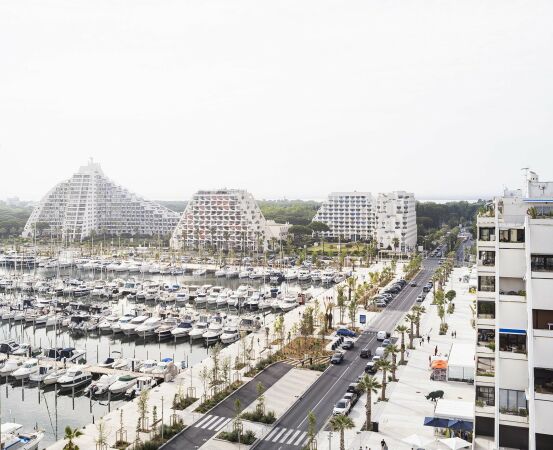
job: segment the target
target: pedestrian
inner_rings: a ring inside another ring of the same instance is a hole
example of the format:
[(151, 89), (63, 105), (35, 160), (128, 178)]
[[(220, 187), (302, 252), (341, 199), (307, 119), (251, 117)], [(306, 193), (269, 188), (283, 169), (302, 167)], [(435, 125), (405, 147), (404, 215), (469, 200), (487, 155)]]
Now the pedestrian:
[(435, 348), (434, 356), (437, 356), (438, 351), (438, 347), (436, 345)]
[(431, 356), (429, 355), (428, 359), (429, 357), (429, 366), (431, 366)]
[(423, 340), (423, 338), (421, 338), (419, 342), (419, 346), (422, 346)]
[(66, 357), (64, 357), (63, 360), (64, 369), (66, 369)]
[(388, 447), (384, 439), (382, 439), (381, 442), (381, 450), (388, 450)]
[(430, 335), (427, 335), (427, 341), (429, 344), (430, 340)]

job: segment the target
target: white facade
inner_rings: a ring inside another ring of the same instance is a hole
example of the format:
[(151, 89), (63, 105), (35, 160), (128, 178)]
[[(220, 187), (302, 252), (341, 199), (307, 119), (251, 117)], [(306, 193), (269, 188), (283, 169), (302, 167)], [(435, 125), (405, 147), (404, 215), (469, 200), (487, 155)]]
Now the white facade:
[(329, 232), (322, 233), (324, 237), (336, 239), (340, 237), (352, 240), (367, 240), (372, 239), (376, 242), (379, 249), (389, 249), (405, 251), (412, 251), (416, 246), (417, 237), (416, 216), (416, 202), (413, 194), (402, 191), (397, 191), (389, 193), (380, 193), (376, 197), (367, 192), (341, 192), (331, 193), (328, 198), (321, 206), (313, 220), (325, 223), (330, 228)]
[(41, 201), (34, 209), (23, 231), (23, 236), (28, 237), (33, 236), (36, 231), (59, 236), (68, 241), (76, 241), (89, 237), (91, 233), (113, 235), (166, 235), (172, 232), (179, 219), (178, 214), (158, 204), (143, 199), (123, 188), (105, 177), (99, 165), (91, 161), (88, 165), (80, 167), (79, 171), (69, 179), (56, 185)]
[(535, 173), (529, 172), (523, 190), (505, 191), (503, 196), (496, 198), (489, 213), (478, 217), (477, 253), (478, 267), (477, 312), (476, 324), (478, 333), (476, 349), (477, 357), (475, 427), (477, 437), (486, 437), (495, 441), (495, 448), (504, 447), (536, 450), (553, 448), (553, 428), (551, 420), (553, 409), (553, 283), (553, 182), (541, 183)]
[(207, 246), (221, 250), (241, 249), (258, 250), (265, 249), (270, 239), (281, 239), (287, 230), (289, 225), (282, 225), (265, 219), (253, 196), (245, 190), (220, 189), (198, 191), (191, 199), (182, 215), (178, 224), (174, 230), (171, 241), (171, 246), (176, 249), (185, 248), (195, 249)]

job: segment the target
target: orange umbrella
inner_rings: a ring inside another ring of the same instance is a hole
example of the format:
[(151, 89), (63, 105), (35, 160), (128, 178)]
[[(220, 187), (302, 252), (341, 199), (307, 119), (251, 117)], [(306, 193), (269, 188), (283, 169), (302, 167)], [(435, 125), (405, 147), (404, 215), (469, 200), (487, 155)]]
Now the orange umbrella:
[(432, 361), (431, 366), (432, 369), (446, 369), (447, 367), (447, 361), (443, 360), (434, 360), (436, 361)]

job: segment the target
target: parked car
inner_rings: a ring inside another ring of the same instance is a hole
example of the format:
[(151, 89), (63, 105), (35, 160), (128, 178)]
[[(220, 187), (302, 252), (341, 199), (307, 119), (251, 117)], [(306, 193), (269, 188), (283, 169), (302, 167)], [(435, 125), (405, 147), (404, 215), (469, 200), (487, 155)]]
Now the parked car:
[(374, 360), (366, 364), (364, 371), (369, 374), (376, 374), (377, 370)]
[(382, 343), (382, 347), (386, 347), (392, 344), (391, 340), (389, 339), (385, 339)]
[(345, 399), (349, 400), (352, 408), (354, 407), (357, 402), (359, 398), (359, 394), (356, 392), (348, 392), (344, 395), (344, 399)]
[(343, 361), (344, 355), (342, 352), (337, 352), (333, 354), (330, 361), (333, 364), (339, 364)]
[(425, 298), (426, 297), (422, 294), (419, 294), (416, 299), (417, 302), (423, 302)]
[(341, 328), (336, 331), (336, 335), (338, 336), (351, 337), (356, 337), (357, 335), (355, 332), (346, 328)]
[(342, 345), (342, 349), (346, 350), (350, 350), (354, 348), (354, 341), (352, 340), (346, 340)]
[(358, 387), (358, 383), (350, 383), (350, 385), (348, 387), (346, 392), (353, 392), (358, 394), (360, 393)]
[(333, 415), (345, 415), (349, 414), (351, 407), (351, 402), (347, 399), (344, 398), (338, 401), (333, 409)]
[(390, 337), (390, 333), (385, 331), (378, 331), (377, 336), (377, 341), (383, 341), (386, 339)]
[(411, 287), (417, 287), (417, 285), (418, 285), (416, 281), (412, 281), (410, 284)]
[(381, 356), (375, 355), (374, 357), (373, 355), (372, 362), (374, 362), (375, 363), (381, 359)]
[(372, 356), (372, 352), (370, 348), (369, 347), (365, 347), (361, 350), (360, 354), (360, 358), (369, 358)]

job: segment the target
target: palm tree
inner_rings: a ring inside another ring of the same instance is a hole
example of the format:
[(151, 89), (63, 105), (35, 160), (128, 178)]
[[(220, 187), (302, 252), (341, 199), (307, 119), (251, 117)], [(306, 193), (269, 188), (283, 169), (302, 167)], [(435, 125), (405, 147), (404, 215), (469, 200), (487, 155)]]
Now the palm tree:
[(345, 415), (337, 415), (332, 417), (330, 423), (332, 430), (340, 432), (340, 450), (345, 450), (345, 444), (344, 433), (346, 429), (351, 429), (354, 427), (354, 423), (352, 419)]
[(385, 401), (386, 401), (385, 392), (386, 394), (387, 377), (386, 379), (387, 372), (391, 370), (392, 367), (390, 361), (389, 361), (385, 359), (381, 359), (376, 362), (377, 369), (382, 371), (382, 375), (381, 396), (380, 400)]
[(411, 349), (415, 348), (413, 347), (414, 327), (414, 323), (416, 322), (417, 318), (416, 314), (412, 313), (408, 314), (407, 314), (405, 318), (409, 322), (410, 326), (409, 341), (409, 348)]
[(337, 306), (339, 307), (340, 317), (340, 323), (343, 323), (343, 318), (346, 306), (345, 301), (346, 299), (344, 295), (344, 287), (345, 286), (341, 285), (337, 287)]
[(425, 313), (426, 311), (425, 307), (420, 305), (414, 305), (412, 309), (413, 313), (415, 313), (416, 317), (415, 326), (416, 324), (416, 329), (415, 333), (417, 338), (420, 338), (420, 325), (421, 315)]
[(79, 449), (78, 445), (74, 444), (73, 440), (75, 440), (83, 434), (78, 428), (74, 428), (74, 429), (69, 426), (65, 426), (65, 432), (64, 439), (68, 441), (63, 448), (63, 450), (79, 450)]
[(399, 351), (398, 347), (394, 344), (391, 344), (386, 347), (384, 352), (385, 356), (391, 355), (392, 359), (391, 368), (392, 381), (397, 381), (396, 377), (397, 361), (397, 354)]
[(400, 363), (401, 365), (405, 364), (404, 353), (405, 355), (405, 334), (408, 330), (408, 328), (404, 325), (398, 325), (395, 330), (397, 332), (401, 334), (400, 355)]
[(367, 374), (364, 374), (357, 386), (360, 391), (366, 393), (366, 403), (365, 407), (366, 419), (365, 430), (368, 431), (371, 429), (372, 399), (372, 393), (377, 393), (378, 389), (380, 389), (381, 385), (376, 378)]

